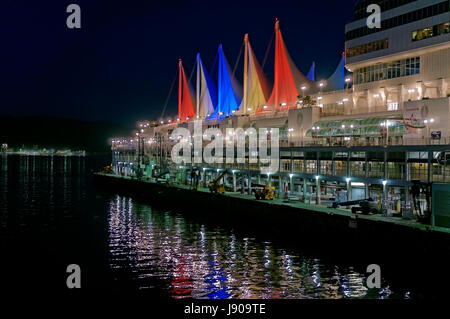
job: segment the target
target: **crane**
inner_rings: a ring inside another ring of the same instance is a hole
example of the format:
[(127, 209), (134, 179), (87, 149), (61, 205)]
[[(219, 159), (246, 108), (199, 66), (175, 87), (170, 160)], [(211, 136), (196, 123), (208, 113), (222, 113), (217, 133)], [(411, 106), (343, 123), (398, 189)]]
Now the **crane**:
[(228, 171), (229, 170), (224, 170), (219, 176), (212, 181), (210, 182), (208, 186), (211, 193), (225, 193), (225, 187), (219, 183), (220, 181), (225, 175)]

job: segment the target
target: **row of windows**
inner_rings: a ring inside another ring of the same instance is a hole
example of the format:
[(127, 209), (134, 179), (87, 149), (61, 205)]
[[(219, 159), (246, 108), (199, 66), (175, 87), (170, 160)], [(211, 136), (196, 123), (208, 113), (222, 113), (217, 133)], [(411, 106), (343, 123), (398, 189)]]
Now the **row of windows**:
[(357, 20), (364, 18), (370, 15), (370, 13), (367, 13), (367, 7), (371, 4), (376, 4), (380, 6), (382, 12), (410, 3), (415, 1), (417, 0), (363, 0), (358, 2), (355, 6), (354, 15), (354, 19)]
[(411, 58), (394, 61), (393, 62), (376, 65), (374, 65), (356, 70), (354, 77), (355, 84), (361, 84), (376, 81), (389, 79), (406, 76), (412, 75), (420, 73), (420, 57), (414, 57), (416, 58)]
[(412, 34), (412, 41), (417, 41), (433, 37), (444, 34), (449, 33), (450, 29), (450, 22), (440, 24), (421, 29), (413, 31)]
[(379, 50), (386, 49), (388, 48), (388, 39), (384, 39), (382, 40), (376, 41), (365, 44), (350, 48), (347, 49), (346, 54), (347, 57), (352, 57)]
[[(441, 182), (450, 182), (450, 165), (442, 165), (433, 163), (431, 173), (430, 180)], [(409, 168), (410, 180), (416, 179), (424, 181), (428, 180), (428, 163), (412, 163)], [(404, 163), (387, 162), (387, 177), (391, 179), (406, 179), (406, 167)], [(380, 162), (367, 162), (367, 178), (382, 178), (384, 175), (384, 163)], [(366, 166), (365, 162), (350, 162), (350, 176), (357, 177), (366, 177)], [(335, 176), (347, 176), (347, 162), (335, 161)], [(320, 174), (325, 174), (332, 175), (332, 161), (320, 161)], [(282, 160), (280, 168), (280, 172), (291, 172), (291, 165), (290, 161)], [(298, 173), (303, 173), (303, 161), (294, 161), (294, 168), (292, 171)], [(309, 163), (307, 169), (307, 173), (313, 174), (317, 173), (317, 168), (316, 163)], [(250, 169), (258, 170), (258, 165), (251, 165)], [(237, 168), (229, 163), (228, 168)]]
[(440, 14), (444, 13), (449, 11), (449, 0), (427, 7), (401, 15), (394, 17), (381, 21), (381, 28), (373, 28), (371, 29), (366, 26), (346, 32), (346, 41), (361, 37), (370, 34), (388, 29), (423, 19)]

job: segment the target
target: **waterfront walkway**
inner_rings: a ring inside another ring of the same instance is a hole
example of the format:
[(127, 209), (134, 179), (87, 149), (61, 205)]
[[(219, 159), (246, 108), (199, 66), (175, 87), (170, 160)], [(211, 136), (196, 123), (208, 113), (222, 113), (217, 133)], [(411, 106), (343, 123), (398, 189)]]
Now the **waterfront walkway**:
[[(298, 201), (288, 201), (281, 199), (276, 199), (272, 200), (264, 200), (269, 205), (287, 206), (330, 215), (337, 215), (346, 216), (352, 219), (370, 220), (370, 221), (378, 223), (389, 223), (424, 231), (447, 233), (450, 233), (450, 229), (448, 228), (428, 225), (420, 223), (412, 219), (404, 219), (400, 217), (389, 217), (378, 214), (371, 215), (353, 214), (350, 209), (334, 208), (330, 208), (323, 205), (311, 204), (305, 203)], [(147, 183), (165, 185), (165, 186), (194, 191), (190, 185), (178, 184), (172, 184), (158, 183), (152, 180), (140, 179), (141, 180), (127, 176), (119, 176), (114, 174), (96, 173), (97, 174), (122, 179), (132, 180), (141, 183)], [(238, 198), (253, 201), (257, 201), (253, 195), (244, 194), (236, 192), (227, 192), (219, 196), (227, 196), (233, 198)], [(210, 192), (208, 188), (200, 187), (199, 192), (209, 193)]]

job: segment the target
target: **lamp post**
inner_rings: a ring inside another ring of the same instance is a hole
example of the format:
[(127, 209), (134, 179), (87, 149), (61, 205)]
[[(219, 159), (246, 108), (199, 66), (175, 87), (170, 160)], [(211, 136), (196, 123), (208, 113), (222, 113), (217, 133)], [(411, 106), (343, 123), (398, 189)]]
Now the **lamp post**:
[(426, 144), (431, 144), (430, 127), (428, 126), (432, 123), (434, 123), (434, 118), (429, 118), (431, 119), (426, 119), (425, 118), (424, 123), (426, 127), (427, 141), (428, 141), (430, 142)]
[(321, 204), (320, 195), (320, 176), (318, 175), (315, 176), (316, 184), (316, 204), (319, 205)]
[(380, 126), (384, 127), (386, 131), (385, 143), (386, 147), (388, 145), (389, 131), (389, 127), (391, 124), (392, 123), (388, 120), (386, 120), (382, 122), (381, 121)]
[(324, 81), (320, 81), (319, 84), (320, 91), (321, 93), (324, 86), (325, 86), (325, 82)]
[(383, 194), (382, 203), (381, 208), (382, 206), (382, 212), (384, 216), (387, 216), (387, 209), (386, 205), (387, 199), (387, 195), (386, 188), (387, 180), (382, 180), (383, 190)]
[(306, 89), (306, 87), (304, 84), (302, 87), (301, 85), (302, 97), (303, 98), (305, 96), (304, 93)]
[(342, 124), (341, 127), (343, 130), (343, 143), (341, 144), (345, 145), (346, 130), (345, 132), (346, 125)]
[(347, 194), (347, 201), (350, 201), (351, 199), (351, 182), (350, 184), (351, 178), (349, 177), (346, 178)]
[(345, 83), (347, 91), (348, 90), (350, 82), (351, 82), (351, 77), (349, 76), (345, 78)]
[(232, 169), (233, 181), (233, 191), (236, 192), (236, 177), (235, 172), (237, 171), (233, 170)]
[(290, 182), (290, 190), (291, 196), (294, 190), (293, 179), (294, 174), (290, 173), (292, 174), (289, 174)]
[(350, 126), (350, 136), (351, 134), (350, 140), (351, 138), (350, 144), (353, 145), (354, 145), (354, 126), (352, 123)]
[[(140, 167), (141, 161), (141, 137), (139, 131), (137, 134), (136, 132), (137, 142), (137, 159), (138, 167)], [(141, 131), (143, 131), (142, 129)]]
[(201, 169), (203, 170), (203, 187), (205, 188), (207, 187), (206, 174), (206, 168)]
[(390, 144), (389, 143), (389, 130), (390, 122), (388, 119), (386, 122), (386, 145)]

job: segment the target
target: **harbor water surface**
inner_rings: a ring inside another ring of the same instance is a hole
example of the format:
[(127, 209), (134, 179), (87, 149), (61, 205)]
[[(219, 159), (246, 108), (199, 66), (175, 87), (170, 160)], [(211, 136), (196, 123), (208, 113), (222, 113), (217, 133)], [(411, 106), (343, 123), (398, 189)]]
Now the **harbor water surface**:
[[(79, 264), (82, 275), (82, 292), (88, 294), (105, 293), (129, 296), (134, 295), (162, 298), (364, 298), (420, 298), (435, 294), (406, 280), (396, 281), (391, 271), (382, 272), (381, 288), (368, 288), (366, 268), (373, 261), (355, 258), (351, 259), (311, 252), (310, 245), (314, 245), (315, 237), (287, 243), (282, 240), (249, 231), (236, 230), (218, 223), (207, 223), (188, 217), (180, 211), (152, 207), (152, 203), (132, 196), (97, 189), (92, 186), (92, 172), (108, 164), (108, 156), (66, 157), (3, 155), (0, 161), (0, 204), (1, 280), (11, 293), (66, 293), (66, 269), (69, 264)], [(439, 274), (426, 271), (430, 281), (439, 286)], [(415, 266), (396, 264), (397, 271)]]

